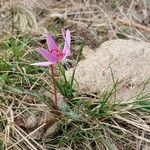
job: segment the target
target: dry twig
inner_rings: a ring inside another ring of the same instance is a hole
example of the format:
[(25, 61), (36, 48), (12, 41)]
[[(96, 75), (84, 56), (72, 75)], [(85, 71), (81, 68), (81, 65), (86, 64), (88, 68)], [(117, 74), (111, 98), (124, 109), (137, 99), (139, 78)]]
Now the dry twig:
[(142, 25), (138, 23), (128, 20), (126, 20), (119, 18), (114, 19), (119, 23), (121, 23), (125, 25), (137, 28), (149, 33), (150, 33), (150, 28)]

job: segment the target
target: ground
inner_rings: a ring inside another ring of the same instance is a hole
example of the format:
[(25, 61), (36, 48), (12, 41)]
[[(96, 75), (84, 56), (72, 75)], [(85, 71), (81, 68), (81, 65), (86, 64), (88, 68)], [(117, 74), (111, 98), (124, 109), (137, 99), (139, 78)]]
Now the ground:
[[(76, 65), (83, 59), (82, 51), (86, 45), (90, 47), (93, 51), (100, 46), (103, 42), (115, 39), (127, 39), (139, 41), (149, 42), (150, 38), (150, 4), (149, 0), (20, 0), (0, 0), (0, 16), (1, 20), (0, 25), (0, 110), (0, 149), (28, 150), (36, 150), (71, 149), (76, 150), (80, 149), (91, 150), (103, 150), (107, 149), (112, 150), (150, 150), (150, 92), (143, 90), (135, 99), (122, 103), (115, 100), (115, 88), (118, 84), (114, 82), (113, 90), (105, 91), (99, 96), (94, 93), (89, 92), (82, 95), (72, 88), (75, 81), (73, 75), (71, 81), (66, 81), (65, 74), (66, 69), (72, 68), (76, 69)], [(57, 85), (59, 104), (59, 110), (54, 109), (53, 104), (54, 99), (53, 94), (53, 88), (51, 80), (51, 74), (48, 68), (31, 66), (30, 64), (43, 59), (37, 52), (39, 47), (46, 47), (44, 33), (49, 32), (53, 35), (61, 47), (63, 42), (61, 31), (69, 28), (72, 36), (71, 45), (72, 56), (61, 66), (55, 65), (55, 73), (57, 81)], [(110, 98), (114, 95), (114, 101)]]

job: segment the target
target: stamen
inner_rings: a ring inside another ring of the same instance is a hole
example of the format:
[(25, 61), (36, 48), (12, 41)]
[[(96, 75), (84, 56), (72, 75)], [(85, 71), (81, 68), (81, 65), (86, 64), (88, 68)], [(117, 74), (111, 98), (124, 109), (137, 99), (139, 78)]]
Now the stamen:
[(61, 51), (57, 49), (53, 49), (51, 52), (53, 56), (59, 60), (61, 60), (64, 56), (64, 55)]

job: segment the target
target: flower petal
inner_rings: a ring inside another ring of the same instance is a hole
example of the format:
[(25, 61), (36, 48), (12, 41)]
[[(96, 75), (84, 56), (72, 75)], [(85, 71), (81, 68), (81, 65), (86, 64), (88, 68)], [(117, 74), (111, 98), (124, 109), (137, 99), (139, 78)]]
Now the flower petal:
[(38, 52), (46, 59), (49, 61), (53, 61), (51, 62), (56, 61), (58, 60), (48, 51), (43, 48), (40, 48)]
[(55, 41), (52, 36), (48, 33), (46, 36), (47, 43), (49, 51), (53, 50), (54, 49), (58, 49), (58, 47), (56, 43), (55, 42)]
[(69, 56), (71, 52), (70, 51), (70, 45), (71, 39), (71, 35), (69, 30), (67, 30), (66, 33), (66, 37), (64, 37), (64, 33), (62, 33), (64, 38), (65, 42), (63, 50), (63, 53), (67, 56)]
[(36, 66), (48, 66), (52, 65), (56, 63), (56, 61), (54, 62), (46, 61), (48, 62), (40, 62), (31, 64), (31, 65)]

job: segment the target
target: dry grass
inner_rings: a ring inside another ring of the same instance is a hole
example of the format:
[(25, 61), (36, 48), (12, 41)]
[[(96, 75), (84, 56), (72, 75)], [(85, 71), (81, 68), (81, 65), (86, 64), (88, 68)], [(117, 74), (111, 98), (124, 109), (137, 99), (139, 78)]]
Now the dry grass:
[[(42, 68), (34, 68), (28, 65), (35, 60), (39, 57), (33, 53), (38, 46), (42, 45), (43, 39), (42, 34), (48, 30), (54, 34), (59, 42), (60, 33), (62, 28), (69, 28), (73, 34), (72, 47), (75, 57), (80, 48), (77, 46), (83, 43), (93, 48), (97, 47), (103, 42), (110, 39), (123, 38), (144, 41), (150, 41), (149, 29), (150, 25), (150, 9), (149, 0), (59, 0), (14, 0), (0, 0), (0, 33), (1, 37), (0, 42), (0, 114), (0, 149), (4, 146), (6, 150), (33, 150), (64, 149), (83, 149), (87, 150), (98, 149), (103, 150), (107, 149), (112, 150), (148, 150), (150, 146), (150, 104), (149, 102), (150, 98), (149, 91), (141, 94), (136, 100), (123, 103), (112, 103), (108, 95), (114, 93), (108, 93), (99, 98), (87, 92), (88, 96), (78, 95), (76, 92), (72, 98), (69, 110), (63, 110), (64, 118), (58, 113), (49, 112), (52, 108), (50, 104), (52, 98), (51, 94), (52, 90), (48, 71)], [(78, 116), (78, 111), (81, 116)]]
[[(37, 33), (42, 34), (44, 30), (50, 29), (54, 27), (59, 31), (63, 28), (70, 28), (75, 36), (77, 41), (83, 40), (87, 44), (92, 47), (96, 47), (102, 42), (109, 39), (116, 38), (128, 38), (132, 39), (148, 41), (149, 39), (149, 33), (144, 29), (150, 27), (150, 21), (148, 0), (127, 0), (129, 1), (121, 0), (112, 0), (108, 1), (106, 0), (98, 1), (94, 0), (94, 1), (87, 0), (83, 1), (79, 0), (73, 1), (74, 0), (67, 1), (63, 0), (59, 1), (43, 1), (45, 0), (40, 1), (36, 0), (29, 1), (27, 0), (19, 1), (2, 1), (2, 6), (0, 10), (1, 15), (2, 25), (1, 26), (6, 28), (7, 32), (10, 31), (15, 30), (23, 32), (34, 31)], [(145, 27), (145, 28), (139, 28), (130, 22), (130, 21), (141, 25)], [(129, 19), (129, 23), (125, 23), (123, 22)], [(1, 27), (1, 34), (4, 30)], [(114, 18), (120, 18), (121, 20), (116, 19)]]

